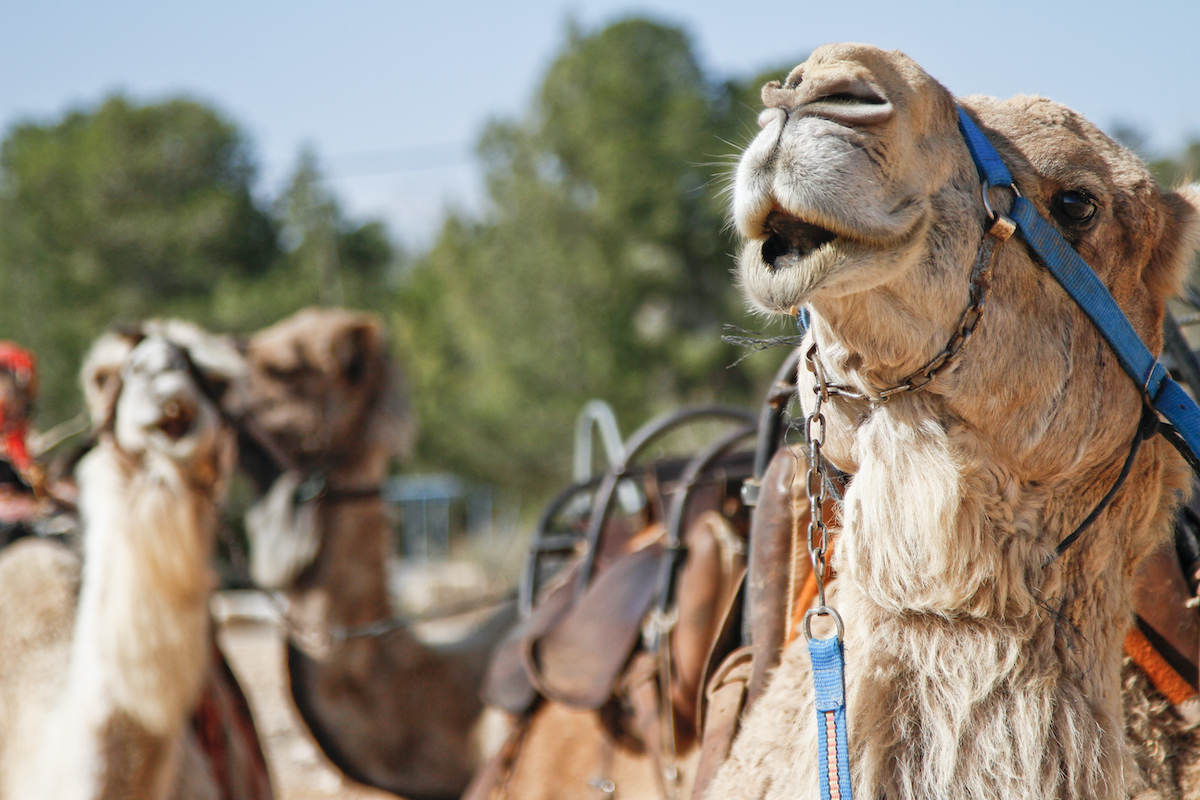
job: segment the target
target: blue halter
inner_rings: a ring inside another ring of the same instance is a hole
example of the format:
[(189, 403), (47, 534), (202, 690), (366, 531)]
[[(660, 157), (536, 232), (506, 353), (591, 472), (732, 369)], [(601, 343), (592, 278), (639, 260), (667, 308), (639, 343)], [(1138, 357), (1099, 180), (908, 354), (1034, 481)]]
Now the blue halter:
[(1171, 424), (1158, 428), (1195, 469), (1200, 469), (1200, 409), (1143, 343), (1100, 279), (1088, 264), (1016, 188), (1012, 176), (994, 147), (963, 109), (958, 106), (958, 124), (982, 180), (985, 204), (989, 187), (1009, 187), (1016, 194), (1010, 216), (1028, 246), (1035, 252), (1053, 276), (1092, 322), (1115, 354), (1120, 364), (1153, 409)]

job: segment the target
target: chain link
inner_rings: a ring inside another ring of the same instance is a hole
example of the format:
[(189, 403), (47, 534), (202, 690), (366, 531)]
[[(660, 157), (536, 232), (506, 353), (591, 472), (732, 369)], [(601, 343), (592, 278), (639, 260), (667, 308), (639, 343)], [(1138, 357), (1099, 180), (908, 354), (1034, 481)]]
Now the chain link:
[(993, 235), (985, 235), (972, 269), (968, 305), (961, 316), (956, 331), (940, 352), (918, 369), (893, 386), (883, 389), (859, 390), (851, 386), (826, 382), (815, 341), (806, 354), (808, 368), (816, 377), (823, 397), (838, 396), (846, 399), (867, 400), (874, 404), (884, 403), (893, 396), (901, 393), (921, 391), (951, 364), (974, 334), (983, 315), (993, 270), (993, 255), (997, 244), (1003, 242)]
[(817, 587), (817, 605), (819, 610), (827, 610), (825, 594), (826, 561), (829, 545), (829, 531), (824, 519), (824, 505), (828, 480), (827, 467), (821, 452), (826, 433), (826, 422), (821, 410), (823, 398), (829, 396), (824, 391), (823, 374), (818, 373), (818, 381), (813, 387), (815, 398), (813, 410), (806, 416), (805, 429), (808, 445), (808, 470), (806, 480), (806, 491), (809, 503), (809, 521), (806, 538), (807, 548)]

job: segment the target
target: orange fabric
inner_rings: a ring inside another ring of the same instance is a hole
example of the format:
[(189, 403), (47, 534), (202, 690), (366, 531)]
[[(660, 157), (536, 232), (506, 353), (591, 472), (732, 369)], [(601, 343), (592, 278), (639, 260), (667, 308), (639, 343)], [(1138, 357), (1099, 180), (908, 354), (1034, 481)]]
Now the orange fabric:
[(793, 618), (790, 622), (785, 643), (790, 644), (799, 634), (800, 626), (805, 614), (812, 604), (817, 595), (817, 586), (815, 573), (810, 569), (800, 590), (793, 608)]
[(1197, 690), (1181, 677), (1157, 651), (1141, 631), (1135, 626), (1130, 629), (1124, 642), (1124, 652), (1144, 671), (1151, 682), (1172, 704), (1179, 705), (1198, 695)]

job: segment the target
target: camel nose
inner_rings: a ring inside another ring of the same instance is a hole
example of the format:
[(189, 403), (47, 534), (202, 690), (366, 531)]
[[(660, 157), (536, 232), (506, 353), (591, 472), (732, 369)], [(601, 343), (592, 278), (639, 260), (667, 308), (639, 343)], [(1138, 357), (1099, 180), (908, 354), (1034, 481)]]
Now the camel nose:
[(192, 430), (199, 415), (199, 409), (190, 397), (181, 394), (167, 399), (162, 403), (160, 417), (157, 427), (173, 440), (180, 440)]
[(895, 112), (894, 107), (878, 83), (870, 79), (869, 71), (861, 65), (843, 62), (831, 64), (800, 65), (792, 71), (784, 82), (772, 81), (762, 88), (762, 102), (770, 109), (780, 109), (790, 116), (818, 116), (852, 127), (879, 124), (891, 118)]

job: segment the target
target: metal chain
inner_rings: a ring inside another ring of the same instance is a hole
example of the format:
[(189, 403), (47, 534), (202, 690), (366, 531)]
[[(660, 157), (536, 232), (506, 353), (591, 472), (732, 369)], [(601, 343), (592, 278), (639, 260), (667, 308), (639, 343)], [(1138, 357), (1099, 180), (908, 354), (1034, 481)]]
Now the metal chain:
[(813, 616), (831, 616), (835, 622), (839, 640), (843, 635), (843, 624), (840, 616), (836, 610), (826, 604), (825, 586), (829, 545), (829, 531), (824, 519), (824, 505), (829, 478), (826, 463), (821, 452), (827, 433), (826, 420), (821, 411), (823, 403), (831, 396), (819, 359), (813, 358), (815, 346), (810, 349), (809, 362), (817, 379), (813, 387), (815, 399), (813, 407), (805, 420), (805, 434), (808, 450), (808, 470), (806, 480), (806, 491), (809, 503), (809, 519), (806, 542), (817, 590), (817, 606), (805, 612), (803, 620), (804, 634), (808, 640), (812, 640), (811, 621)]
[(825, 606), (825, 591), (826, 555), (829, 543), (828, 529), (823, 517), (824, 504), (826, 496), (827, 472), (821, 451), (826, 435), (826, 420), (821, 412), (822, 396), (819, 385), (815, 387), (815, 402), (812, 412), (806, 417), (805, 432), (808, 448), (808, 469), (806, 483), (806, 491), (809, 503), (809, 521), (806, 540), (809, 556), (816, 581), (818, 606)]
[[(984, 237), (971, 272), (968, 306), (961, 315), (957, 329), (942, 350), (928, 362), (893, 386), (883, 389), (860, 390), (848, 385), (825, 383), (823, 391), (826, 399), (831, 395), (858, 400), (867, 400), (874, 404), (882, 404), (895, 394), (921, 391), (949, 366), (974, 334), (983, 315), (993, 271), (995, 247), (1007, 239), (990, 230)], [(807, 354), (808, 368), (816, 374), (820, 367), (815, 341)]]

